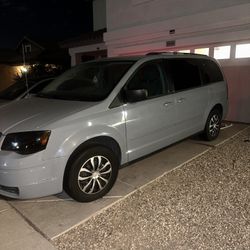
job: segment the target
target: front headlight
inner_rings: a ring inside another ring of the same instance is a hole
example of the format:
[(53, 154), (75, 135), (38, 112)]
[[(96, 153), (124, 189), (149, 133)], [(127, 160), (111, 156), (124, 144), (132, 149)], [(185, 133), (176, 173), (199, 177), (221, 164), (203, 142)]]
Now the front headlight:
[(1, 150), (8, 151), (13, 151), (22, 155), (35, 153), (41, 151), (45, 149), (47, 145), (51, 131), (31, 131), (29, 132), (25, 132), (13, 133), (7, 134), (4, 140), (2, 145)]

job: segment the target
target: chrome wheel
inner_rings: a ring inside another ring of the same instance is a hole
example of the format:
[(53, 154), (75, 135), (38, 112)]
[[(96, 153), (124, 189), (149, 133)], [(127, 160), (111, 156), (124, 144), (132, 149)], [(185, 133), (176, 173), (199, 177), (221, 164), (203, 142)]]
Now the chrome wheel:
[(107, 185), (108, 184), (112, 174), (112, 168), (111, 164), (109, 160), (103, 156), (97, 155), (99, 156), (94, 156), (85, 161), (83, 165), (82, 165), (78, 174), (78, 185), (82, 192), (86, 194), (94, 194), (98, 193), (104, 189)]
[(220, 118), (218, 114), (214, 114), (211, 118), (209, 124), (209, 133), (212, 137), (216, 136), (219, 132), (220, 128)]

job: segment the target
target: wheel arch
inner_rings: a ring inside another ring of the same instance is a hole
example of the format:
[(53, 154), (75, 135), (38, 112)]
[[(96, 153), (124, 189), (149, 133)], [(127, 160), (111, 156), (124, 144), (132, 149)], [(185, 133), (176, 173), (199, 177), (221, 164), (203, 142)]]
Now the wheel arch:
[(221, 117), (223, 117), (224, 110), (223, 109), (223, 105), (221, 103), (217, 103), (217, 104), (212, 105), (209, 107), (208, 108), (204, 114), (203, 120), (204, 122), (204, 128), (206, 125), (207, 119), (209, 115), (213, 110), (218, 109), (221, 113)]
[(205, 129), (206, 123), (210, 113), (214, 110), (217, 109), (221, 112), (221, 116), (222, 118), (224, 113), (223, 106), (222, 104), (218, 102), (219, 103), (217, 103), (213, 105), (209, 106), (204, 114), (203, 119), (203, 129)]
[(96, 146), (102, 146), (107, 148), (113, 151), (115, 154), (120, 164), (122, 155), (120, 146), (116, 140), (109, 136), (99, 136), (97, 137), (96, 137), (89, 139), (81, 144), (73, 151), (68, 160), (64, 171), (63, 181), (63, 185), (64, 189), (68, 187), (65, 186), (65, 181), (68, 177), (68, 173), (72, 163), (76, 156), (78, 155), (85, 150)]
[(213, 106), (210, 112), (215, 109), (219, 110), (221, 113), (222, 118), (223, 116), (223, 111), (224, 113), (222, 104), (218, 103), (217, 104)]

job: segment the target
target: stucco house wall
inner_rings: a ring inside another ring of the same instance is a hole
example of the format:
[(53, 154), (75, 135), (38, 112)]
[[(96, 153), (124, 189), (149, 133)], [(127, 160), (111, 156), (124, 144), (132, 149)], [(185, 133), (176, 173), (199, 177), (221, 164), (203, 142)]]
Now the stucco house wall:
[(93, 27), (94, 31), (100, 30), (106, 28), (106, 0), (93, 0)]
[(69, 54), (71, 58), (71, 66), (75, 65), (88, 60), (95, 59), (102, 57), (107, 57), (107, 49), (105, 44), (103, 40), (103, 34), (106, 30), (106, 25), (107, 21), (106, 14), (106, 0), (92, 0), (93, 8), (93, 32), (86, 35), (87, 36), (82, 36), (71, 39), (68, 41), (64, 41), (61, 46), (69, 49)]
[(167, 41), (175, 41), (175, 48), (200, 44), (205, 44), (218, 42), (239, 40), (249, 38), (250, 30), (250, 4), (249, 0), (191, 0), (187, 1), (183, 0), (107, 0), (107, 32), (104, 36), (104, 40), (108, 49), (108, 55), (113, 56), (133, 54), (142, 54), (148, 51), (168, 49), (166, 45)]

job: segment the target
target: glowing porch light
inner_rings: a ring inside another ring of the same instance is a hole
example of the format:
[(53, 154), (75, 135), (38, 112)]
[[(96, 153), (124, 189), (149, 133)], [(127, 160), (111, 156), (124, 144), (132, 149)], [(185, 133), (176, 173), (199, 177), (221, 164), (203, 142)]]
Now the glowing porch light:
[(22, 73), (27, 73), (28, 72), (28, 68), (25, 66), (21, 66), (21, 68), (20, 68)]

